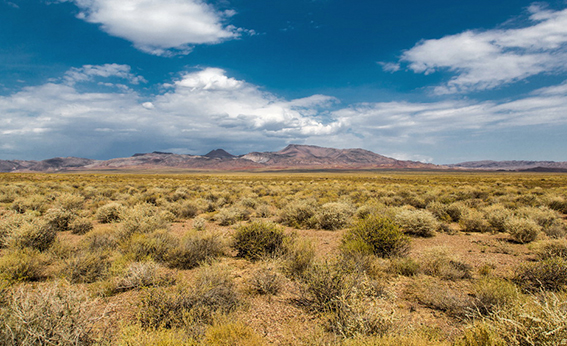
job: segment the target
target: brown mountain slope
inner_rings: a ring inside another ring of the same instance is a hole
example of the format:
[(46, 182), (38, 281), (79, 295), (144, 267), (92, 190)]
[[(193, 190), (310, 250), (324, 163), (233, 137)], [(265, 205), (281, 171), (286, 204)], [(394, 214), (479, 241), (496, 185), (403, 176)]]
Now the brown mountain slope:
[(361, 149), (337, 149), (306, 145), (296, 145), (292, 144), (277, 152), (254, 152), (240, 156), (235, 156), (222, 149), (216, 149), (202, 156), (196, 155), (184, 155), (162, 152), (136, 154), (130, 157), (112, 159), (103, 161), (75, 158), (57, 158), (41, 161), (0, 161), (0, 171), (6, 172), (29, 171), (93, 170), (138, 170), (171, 168), (176, 169), (201, 170), (247, 170), (262, 169), (273, 170), (306, 169), (373, 169), (381, 168), (390, 169), (440, 169), (445, 167), (411, 161), (401, 161)]

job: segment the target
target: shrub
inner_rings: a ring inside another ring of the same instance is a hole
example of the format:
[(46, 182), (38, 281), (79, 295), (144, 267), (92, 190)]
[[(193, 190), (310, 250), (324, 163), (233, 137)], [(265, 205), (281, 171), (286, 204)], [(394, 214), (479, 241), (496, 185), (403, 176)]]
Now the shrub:
[(342, 241), (342, 249), (346, 252), (352, 251), (359, 252), (367, 252), (382, 257), (404, 256), (409, 251), (410, 243), (410, 238), (404, 234), (392, 221), (386, 218), (375, 216), (369, 216), (368, 218), (359, 220), (357, 224), (346, 232)]
[(193, 224), (193, 228), (198, 231), (204, 231), (206, 228), (206, 222), (204, 218), (198, 217), (194, 219)]
[(6, 244), (14, 248), (22, 249), (27, 248), (35, 249), (41, 251), (47, 250), (52, 245), (56, 238), (56, 233), (46, 222), (38, 218), (34, 218), (29, 221), (22, 222), (18, 228), (12, 230), (5, 240)]
[(45, 196), (39, 195), (33, 195), (26, 197), (19, 197), (14, 200), (11, 205), (10, 209), (22, 214), (28, 211), (35, 211), (39, 213), (43, 213), (47, 209), (48, 201)]
[(389, 271), (399, 275), (408, 276), (413, 276), (417, 275), (420, 271), (420, 264), (415, 260), (409, 257), (399, 257), (390, 259)]
[(57, 232), (68, 231), (69, 229), (69, 224), (76, 218), (75, 214), (68, 210), (60, 208), (50, 208), (46, 213), (44, 217), (46, 221), (50, 228)]
[(160, 272), (160, 266), (154, 262), (132, 262), (126, 269), (123, 275), (116, 283), (116, 290), (119, 291), (128, 291), (127, 290), (164, 285), (173, 283), (175, 280), (171, 277)]
[(534, 241), (537, 237), (541, 229), (533, 220), (529, 219), (522, 218), (516, 217), (511, 217), (506, 221), (505, 225), (506, 229), (513, 239), (519, 243), (525, 244)]
[(84, 201), (84, 197), (78, 195), (67, 193), (63, 193), (55, 199), (54, 204), (55, 208), (60, 209), (67, 211), (73, 212), (81, 209), (83, 205)]
[(440, 226), (440, 224), (431, 212), (424, 210), (403, 210), (395, 215), (395, 222), (406, 234), (410, 234), (418, 236), (428, 237), (433, 236)]
[(312, 218), (315, 214), (315, 206), (313, 201), (299, 200), (301, 201), (294, 201), (289, 203), (280, 211), (279, 222), (283, 224), (288, 226), (297, 228), (306, 227), (311, 227), (313, 222)]
[(4, 345), (93, 345), (97, 343), (94, 332), (94, 322), (104, 317), (94, 308), (94, 302), (90, 301), (82, 290), (59, 283), (42, 285), (35, 289), (31, 289), (25, 286), (20, 286), (11, 292), (2, 317), (3, 326), (0, 330), (0, 342)]
[(362, 335), (369, 336), (383, 336), (387, 334), (394, 328), (397, 321), (395, 311), (383, 308), (374, 300), (352, 299), (340, 298), (339, 303), (336, 310), (331, 313), (328, 321), (329, 329), (335, 333), (345, 338), (349, 338)]
[(510, 210), (500, 205), (496, 204), (484, 209), (484, 217), (488, 222), (494, 232), (506, 232), (506, 221), (514, 214)]
[(450, 216), (452, 221), (455, 222), (459, 222), (462, 216), (466, 214), (468, 211), (470, 209), (461, 202), (455, 202), (447, 206), (446, 211), (449, 216)]
[(452, 280), (470, 278), (471, 276), (471, 267), (468, 265), (449, 255), (449, 250), (446, 248), (439, 247), (435, 248), (432, 248), (424, 253), (420, 260), (422, 270), (425, 274), (438, 277), (445, 279)]
[(228, 322), (222, 321), (222, 323), (216, 323), (207, 328), (203, 342), (204, 344), (212, 346), (228, 346), (232, 345), (247, 346), (261, 346), (266, 344), (261, 337), (249, 326), (241, 322)]
[(274, 265), (264, 265), (252, 272), (251, 276), (248, 281), (248, 283), (252, 291), (258, 294), (265, 295), (277, 295), (282, 288), (282, 280), (276, 269)]
[(559, 217), (555, 211), (550, 209), (546, 207), (524, 207), (517, 209), (515, 214), (519, 217), (523, 218), (527, 218), (535, 221), (538, 225), (544, 229), (550, 227), (558, 221)]
[(181, 201), (183, 202), (173, 203), (168, 205), (168, 210), (173, 213), (176, 217), (184, 219), (190, 219), (195, 217), (199, 212), (199, 208), (195, 202), (191, 201)]
[(446, 283), (433, 280), (422, 280), (418, 281), (414, 281), (413, 285), (409, 287), (410, 292), (414, 295), (420, 303), (432, 309), (442, 311), (451, 316), (461, 318), (467, 317), (474, 307), (473, 300), (461, 290), (450, 288)]
[(197, 232), (186, 235), (178, 244), (178, 245), (170, 249), (166, 256), (165, 260), (169, 267), (180, 269), (191, 269), (204, 263), (208, 263), (224, 254), (224, 244), (216, 234)]
[(343, 269), (338, 264), (322, 263), (315, 264), (308, 268), (301, 279), (303, 284), (302, 288), (307, 299), (313, 308), (320, 311), (332, 311), (337, 309), (340, 303), (339, 298), (343, 293), (346, 283), (346, 274)]
[(152, 330), (146, 330), (142, 328), (137, 324), (125, 327), (121, 329), (120, 334), (116, 343), (119, 346), (155, 346), (153, 345), (162, 346), (198, 346), (200, 343), (189, 337), (185, 331), (177, 329), (168, 329), (160, 328)]
[(447, 205), (436, 201), (434, 201), (427, 204), (426, 209), (434, 215), (437, 219), (441, 221), (448, 222), (452, 220), (451, 216), (447, 213)]
[(517, 267), (514, 280), (522, 287), (527, 290), (532, 291), (541, 289), (545, 290), (558, 291), (565, 288), (567, 284), (567, 259), (559, 257), (554, 257), (535, 262), (525, 263)]
[(111, 250), (115, 249), (118, 245), (118, 239), (117, 232), (113, 229), (97, 229), (85, 235), (81, 241), (81, 245), (88, 251), (95, 252), (100, 251)]
[(36, 250), (25, 249), (21, 250), (17, 250), (4, 254), (0, 259), (0, 278), (9, 282), (30, 281), (36, 281), (42, 278), (43, 259), (39, 253)]
[(478, 312), (483, 315), (488, 315), (504, 308), (516, 302), (519, 297), (519, 292), (516, 286), (512, 283), (499, 278), (492, 278), (486, 277), (479, 280), (476, 284), (474, 290), (474, 304)]
[(567, 239), (556, 239), (554, 240), (550, 240), (541, 242), (535, 245), (535, 252), (539, 259), (543, 260), (555, 257), (561, 257), (567, 260)]
[(320, 207), (314, 216), (317, 229), (318, 228), (328, 230), (336, 230), (345, 227), (354, 213), (354, 209), (351, 205), (344, 203), (334, 202), (336, 203), (327, 203)]
[(313, 245), (310, 241), (303, 239), (287, 238), (284, 244), (284, 254), (282, 260), (282, 269), (285, 274), (296, 278), (301, 277), (306, 270), (312, 265), (315, 255), (315, 250)]
[(286, 237), (282, 229), (275, 224), (267, 222), (256, 221), (245, 225), (243, 225), (237, 228), (234, 236), (233, 248), (237, 251), (237, 256), (246, 258), (252, 260), (256, 260), (264, 257), (271, 256), (281, 253), (284, 247), (284, 240)]
[(237, 306), (239, 298), (232, 280), (227, 271), (218, 267), (208, 266), (202, 266), (197, 274), (193, 286), (188, 288), (179, 287), (169, 294), (164, 288), (154, 288), (146, 290), (139, 302), (137, 318), (143, 328), (169, 328), (186, 327), (190, 324), (212, 323), (214, 316), (220, 313), (227, 313), (233, 311)]
[(116, 222), (120, 221), (121, 216), (124, 212), (125, 207), (120, 204), (115, 202), (111, 202), (102, 206), (97, 209), (95, 216), (96, 220), (101, 223), (109, 223)]
[(471, 208), (468, 212), (463, 215), (462, 214), (459, 222), (464, 231), (471, 232), (487, 232), (490, 228), (490, 223), (484, 218), (484, 214), (479, 211)]
[(564, 198), (560, 196), (553, 196), (555, 197), (551, 197), (547, 203), (548, 207), (553, 210), (566, 214), (567, 212), (567, 200)]
[(152, 259), (159, 262), (166, 262), (171, 251), (178, 246), (178, 240), (165, 230), (158, 230), (151, 233), (143, 234), (135, 234), (126, 242), (122, 245), (123, 252), (132, 255), (135, 261), (141, 261), (149, 259)]
[(543, 228), (543, 232), (549, 237), (551, 238), (558, 239), (567, 237), (567, 229), (566, 225), (562, 221), (558, 221), (553, 224), (549, 227)]
[(228, 208), (224, 208), (218, 211), (218, 212), (214, 217), (215, 221), (219, 223), (219, 225), (223, 226), (227, 226), (232, 225), (239, 221), (247, 221), (250, 217), (250, 212), (246, 209), (236, 206)]
[(82, 235), (87, 233), (93, 229), (93, 225), (91, 221), (87, 218), (77, 218), (70, 222), (68, 228), (71, 232), (71, 233), (76, 234)]
[(62, 274), (72, 283), (90, 283), (104, 279), (107, 277), (111, 264), (107, 254), (103, 253), (80, 252), (66, 260), (62, 269)]
[(520, 300), (510, 308), (502, 310), (495, 314), (486, 322), (491, 331), (500, 337), (504, 342), (498, 345), (559, 345), (563, 344), (567, 338), (567, 298), (564, 293), (558, 294), (549, 293), (539, 296), (529, 295), (526, 299)]
[(159, 211), (156, 207), (149, 204), (139, 204), (123, 212), (121, 216), (120, 235), (123, 240), (135, 233), (150, 233), (157, 230), (166, 228), (170, 219), (168, 215)]

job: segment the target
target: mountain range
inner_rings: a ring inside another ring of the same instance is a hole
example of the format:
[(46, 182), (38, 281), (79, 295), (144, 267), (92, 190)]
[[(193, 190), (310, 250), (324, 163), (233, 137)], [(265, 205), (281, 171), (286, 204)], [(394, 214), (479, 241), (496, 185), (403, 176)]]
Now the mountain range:
[(567, 162), (539, 161), (482, 161), (466, 162), (450, 165), (437, 165), (413, 161), (399, 160), (381, 155), (364, 149), (339, 149), (305, 145), (290, 144), (284, 149), (274, 152), (253, 152), (243, 155), (233, 155), (222, 149), (213, 150), (204, 155), (187, 155), (164, 152), (140, 153), (129, 157), (106, 160), (96, 160), (72, 157), (59, 157), (41, 161), (7, 160), (0, 160), (0, 172), (54, 172), (77, 171), (119, 171), (123, 170), (132, 171), (170, 169), (178, 170), (217, 171), (262, 170), (350, 170), (387, 169), (422, 170), (476, 170), (549, 171), (567, 172)]

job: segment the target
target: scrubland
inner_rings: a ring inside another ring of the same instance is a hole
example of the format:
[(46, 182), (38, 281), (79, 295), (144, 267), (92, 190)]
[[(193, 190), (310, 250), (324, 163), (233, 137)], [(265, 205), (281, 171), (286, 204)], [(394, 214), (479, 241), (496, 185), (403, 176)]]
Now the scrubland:
[(0, 345), (463, 345), (566, 345), (567, 337), (567, 174), (482, 173), (417, 173), (388, 171), (349, 173), (180, 174), (0, 174)]

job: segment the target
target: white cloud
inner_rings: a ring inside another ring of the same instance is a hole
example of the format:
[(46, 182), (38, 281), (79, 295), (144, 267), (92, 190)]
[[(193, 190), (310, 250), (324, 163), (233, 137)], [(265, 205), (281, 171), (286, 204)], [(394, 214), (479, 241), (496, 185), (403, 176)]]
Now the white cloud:
[[(35, 159), (70, 155), (88, 157), (116, 157), (144, 151), (187, 148), (187, 153), (204, 153), (212, 148), (225, 146), (240, 153), (250, 150), (270, 150), (283, 147), (286, 143), (305, 143), (336, 147), (360, 147), (404, 158), (431, 162), (431, 153), (424, 153), (425, 148), (437, 147), (450, 148), (453, 144), (478, 135), (487, 135), (499, 138), (502, 130), (525, 127), (527, 133), (538, 126), (558, 128), (567, 125), (567, 83), (540, 89), (514, 101), (446, 101), (423, 103), (399, 102), (364, 103), (342, 106), (335, 98), (323, 95), (316, 95), (294, 100), (285, 100), (250, 83), (230, 77), (221, 69), (209, 68), (185, 74), (164, 86), (162, 93), (151, 97), (143, 97), (130, 88), (99, 92), (80, 92), (74, 83), (69, 83), (67, 76), (90, 76), (71, 79), (94, 84), (100, 79), (121, 76), (129, 83), (136, 83), (137, 79), (127, 67), (102, 65), (72, 69), (61, 79), (42, 85), (27, 87), (16, 93), (0, 97), (0, 146), (3, 150), (3, 158)], [(98, 80), (87, 80), (94, 75)]]
[(100, 24), (102, 30), (113, 36), (120, 37), (132, 42), (136, 48), (145, 52), (156, 55), (162, 55), (189, 54), (194, 44), (214, 44), (229, 39), (239, 37), (244, 30), (223, 24), (227, 18), (235, 14), (233, 10), (219, 11), (212, 6), (201, 0), (71, 0), (83, 11), (77, 16), (87, 22)]
[(111, 64), (106, 64), (104, 65), (85, 65), (80, 68), (72, 68), (65, 73), (64, 79), (68, 85), (72, 85), (78, 82), (85, 82), (92, 81), (97, 77), (105, 78), (116, 77), (127, 80), (129, 83), (134, 84), (145, 83), (146, 81), (143, 77), (135, 75), (131, 73), (131, 67), (127, 65)]
[(424, 40), (402, 54), (401, 62), (409, 63), (409, 68), (415, 72), (428, 74), (446, 69), (456, 74), (447, 84), (436, 87), (435, 92), (439, 94), (456, 93), (490, 89), (543, 73), (565, 72), (565, 62), (567, 58), (567, 10), (557, 11), (546, 10), (539, 6), (534, 5), (529, 8), (530, 14), (530, 26), (512, 29), (496, 29), (484, 31), (468, 31), (438, 39)]

